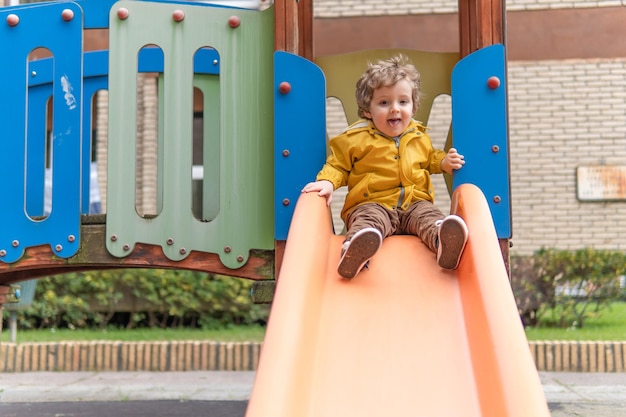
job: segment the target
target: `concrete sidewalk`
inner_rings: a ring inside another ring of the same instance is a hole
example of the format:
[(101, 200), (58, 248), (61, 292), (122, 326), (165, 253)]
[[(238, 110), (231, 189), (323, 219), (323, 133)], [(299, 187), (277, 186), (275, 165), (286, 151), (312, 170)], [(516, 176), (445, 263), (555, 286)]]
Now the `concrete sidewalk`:
[[(191, 401), (246, 401), (249, 397), (256, 373), (245, 371), (194, 371), (188, 372), (56, 372), (0, 373), (0, 403), (25, 403), (91, 401), (147, 401), (168, 400)], [(594, 417), (599, 416), (626, 417), (626, 373), (602, 373), (540, 372), (540, 379), (553, 416), (581, 416)]]
[(0, 373), (0, 403), (33, 402), (100, 401), (178, 400), (183, 401), (193, 400), (206, 401), (244, 401), (249, 398), (254, 380), (255, 373), (250, 371), (191, 371), (189, 372), (48, 372)]

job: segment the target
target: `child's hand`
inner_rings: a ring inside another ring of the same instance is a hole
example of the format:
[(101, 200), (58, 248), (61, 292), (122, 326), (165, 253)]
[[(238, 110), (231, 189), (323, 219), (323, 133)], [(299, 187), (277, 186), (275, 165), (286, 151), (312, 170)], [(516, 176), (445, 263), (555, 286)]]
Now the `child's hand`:
[(305, 193), (312, 192), (318, 192), (318, 196), (326, 198), (326, 202), (328, 206), (331, 204), (334, 188), (333, 184), (329, 181), (325, 180), (313, 182), (307, 184), (301, 191)]
[(441, 169), (448, 174), (452, 174), (454, 170), (461, 169), (465, 163), (463, 155), (459, 154), (455, 148), (450, 148), (447, 154), (441, 162)]

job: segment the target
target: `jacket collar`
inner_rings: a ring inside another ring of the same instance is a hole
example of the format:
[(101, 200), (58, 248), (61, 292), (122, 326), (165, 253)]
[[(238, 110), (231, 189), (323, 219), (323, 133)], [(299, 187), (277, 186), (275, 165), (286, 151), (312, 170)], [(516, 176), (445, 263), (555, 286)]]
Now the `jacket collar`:
[[(388, 136), (378, 130), (370, 119), (361, 119), (356, 122), (345, 129), (342, 133), (350, 132), (351, 133), (356, 133), (362, 131), (368, 131), (370, 134), (382, 136), (389, 139), (396, 140), (396, 139)], [(406, 134), (415, 132), (416, 136), (421, 136), (424, 131), (428, 129), (420, 122), (414, 119), (413, 118), (403, 133), (399, 136), (400, 138), (406, 135)]]

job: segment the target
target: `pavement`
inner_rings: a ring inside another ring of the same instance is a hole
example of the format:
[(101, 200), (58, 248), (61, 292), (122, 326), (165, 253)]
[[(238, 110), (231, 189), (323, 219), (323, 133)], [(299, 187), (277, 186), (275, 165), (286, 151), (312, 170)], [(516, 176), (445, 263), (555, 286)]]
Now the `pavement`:
[[(0, 404), (72, 402), (114, 402), (174, 400), (183, 402), (192, 401), (248, 401), (256, 373), (241, 371), (191, 371), (187, 372), (46, 372), (0, 373)], [(578, 416), (593, 417), (626, 417), (626, 373), (584, 373), (562, 372), (540, 372), (539, 374), (552, 417)]]
[(237, 371), (190, 371), (186, 372), (46, 372), (0, 373), (0, 403), (35, 402), (98, 401), (146, 401), (169, 400), (189, 401), (193, 400), (204, 401), (241, 401), (249, 398), (254, 380), (255, 372)]

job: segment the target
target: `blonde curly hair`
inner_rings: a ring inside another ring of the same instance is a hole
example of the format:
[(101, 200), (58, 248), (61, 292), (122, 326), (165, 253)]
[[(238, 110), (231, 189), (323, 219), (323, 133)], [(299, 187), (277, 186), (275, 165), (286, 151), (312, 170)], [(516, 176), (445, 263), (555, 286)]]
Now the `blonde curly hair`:
[(380, 60), (375, 63), (369, 63), (367, 69), (356, 83), (356, 92), (355, 94), (358, 107), (358, 116), (364, 119), (365, 113), (369, 111), (374, 91), (381, 87), (391, 87), (401, 80), (406, 79), (412, 84), (412, 97), (414, 113), (418, 109), (421, 96), (421, 87), (420, 74), (414, 66), (404, 54), (399, 54), (385, 60)]

